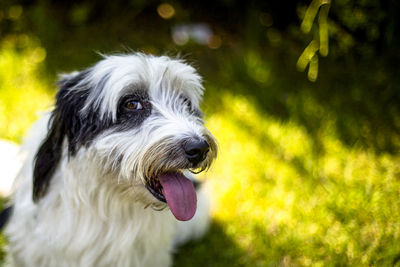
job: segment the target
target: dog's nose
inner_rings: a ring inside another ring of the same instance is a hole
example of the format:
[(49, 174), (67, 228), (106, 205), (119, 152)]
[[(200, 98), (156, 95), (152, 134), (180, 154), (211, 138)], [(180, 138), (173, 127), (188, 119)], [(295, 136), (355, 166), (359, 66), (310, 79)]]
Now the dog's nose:
[(191, 140), (186, 142), (183, 145), (183, 150), (184, 148), (186, 158), (193, 164), (197, 164), (201, 162), (205, 159), (210, 147), (206, 140)]

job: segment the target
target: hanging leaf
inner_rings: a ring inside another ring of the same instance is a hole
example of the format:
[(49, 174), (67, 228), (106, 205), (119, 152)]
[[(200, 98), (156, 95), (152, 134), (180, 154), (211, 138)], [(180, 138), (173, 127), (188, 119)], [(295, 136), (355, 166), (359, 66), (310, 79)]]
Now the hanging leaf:
[(315, 82), (318, 76), (318, 58), (317, 51), (322, 56), (327, 56), (329, 52), (329, 43), (328, 20), (328, 15), (330, 7), (330, 0), (313, 0), (306, 10), (302, 23), (300, 27), (304, 33), (310, 33), (313, 27), (315, 19), (318, 15), (318, 27), (317, 37), (314, 38), (304, 50), (300, 56), (297, 62), (297, 69), (304, 72), (308, 65), (309, 67), (307, 76), (310, 81)]
[(308, 72), (308, 78), (311, 82), (315, 82), (317, 80), (318, 74), (318, 56), (319, 55), (315, 54), (310, 61)]
[(304, 33), (308, 33), (310, 32), (316, 16), (321, 5), (330, 4), (330, 1), (328, 0), (313, 0), (307, 9), (301, 25), (301, 29)]
[(303, 52), (299, 58), (297, 62), (297, 69), (300, 71), (304, 71), (311, 60), (315, 55), (319, 48), (319, 42), (315, 40), (312, 40), (309, 45), (305, 48)]
[(323, 56), (327, 56), (329, 51), (329, 47), (328, 42), (329, 38), (328, 29), (328, 25), (327, 21), (329, 9), (330, 9), (330, 5), (326, 4), (321, 7), (318, 19), (319, 29), (320, 46), (319, 53)]

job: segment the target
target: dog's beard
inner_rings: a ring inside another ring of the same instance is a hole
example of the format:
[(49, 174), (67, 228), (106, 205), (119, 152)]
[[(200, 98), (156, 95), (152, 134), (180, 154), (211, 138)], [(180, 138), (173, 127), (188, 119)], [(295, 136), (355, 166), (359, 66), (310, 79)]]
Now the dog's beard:
[(145, 175), (145, 181), (146, 187), (153, 196), (162, 202), (166, 202), (176, 219), (183, 221), (190, 220), (195, 214), (197, 206), (197, 200), (196, 191), (194, 187), (193, 182), (184, 175), (183, 171), (199, 172), (208, 169), (214, 157), (216, 146), (214, 140), (209, 136), (207, 136), (208, 141), (211, 145), (211, 151), (203, 161), (197, 164), (191, 164), (183, 156), (179, 143), (172, 138), (168, 141), (163, 141), (156, 144), (149, 148), (144, 155), (143, 159), (155, 159), (149, 164), (144, 164), (144, 169), (142, 170)]
[[(119, 153), (118, 165), (114, 162), (113, 167), (117, 166), (121, 175), (120, 179), (128, 182), (134, 187), (144, 189), (140, 191), (147, 196), (142, 200), (146, 206), (150, 206), (157, 210), (163, 209), (168, 205), (175, 218), (182, 221), (190, 220), (195, 214), (197, 207), (197, 200), (196, 191), (192, 181), (184, 174), (189, 172), (196, 173), (208, 169), (216, 155), (216, 144), (211, 135), (203, 136), (210, 145), (210, 151), (202, 162), (195, 164), (190, 163), (185, 157), (181, 147), (181, 142), (174, 137), (164, 138), (154, 143), (143, 147), (130, 150), (137, 152), (131, 154)], [(110, 163), (110, 157), (107, 157), (107, 162)], [(121, 184), (127, 185), (125, 182)]]

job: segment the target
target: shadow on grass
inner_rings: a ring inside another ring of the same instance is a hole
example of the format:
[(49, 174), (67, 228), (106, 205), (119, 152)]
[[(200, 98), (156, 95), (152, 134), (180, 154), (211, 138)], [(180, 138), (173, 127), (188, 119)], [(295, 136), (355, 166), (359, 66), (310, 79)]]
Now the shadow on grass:
[[(200, 65), (208, 74), (210, 83), (214, 83), (214, 88), (226, 88), (230, 91), (248, 98), (256, 105), (260, 111), (283, 121), (291, 120), (304, 127), (312, 137), (318, 149), (322, 135), (321, 129), (329, 123), (339, 139), (349, 147), (358, 147), (370, 149), (378, 153), (385, 152), (396, 154), (400, 145), (399, 141), (400, 121), (399, 115), (400, 109), (400, 91), (395, 89), (399, 81), (395, 70), (381, 60), (375, 61), (373, 66), (368, 62), (347, 62), (338, 63), (331, 59), (326, 59), (321, 69), (321, 73), (316, 83), (309, 82), (293, 67), (295, 60), (288, 55), (281, 55), (278, 50), (273, 54), (266, 52), (261, 49), (254, 49), (242, 54), (229, 56), (229, 52), (224, 56), (218, 56), (216, 70), (208, 70), (206, 65)], [(217, 93), (209, 91), (209, 95)]]
[(237, 245), (234, 239), (230, 237), (225, 233), (223, 225), (214, 221), (212, 223), (207, 235), (200, 240), (195, 242), (190, 242), (179, 248), (175, 256), (174, 263), (174, 267), (195, 266), (199, 266), (203, 267), (208, 266), (241, 266), (245, 265), (252, 266), (253, 259), (242, 249)]

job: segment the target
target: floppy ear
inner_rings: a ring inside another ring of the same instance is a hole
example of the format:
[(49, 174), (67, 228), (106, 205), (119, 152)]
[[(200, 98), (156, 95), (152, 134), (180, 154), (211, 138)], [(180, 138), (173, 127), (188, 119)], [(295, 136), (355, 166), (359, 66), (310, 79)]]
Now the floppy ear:
[[(46, 194), (53, 176), (63, 153), (63, 142), (66, 136), (67, 137), (73, 136), (75, 131), (79, 130), (77, 120), (80, 121), (79, 116), (79, 110), (83, 105), (86, 98), (81, 96), (82, 94), (87, 95), (87, 90), (81, 90), (79, 95), (75, 95), (71, 93), (71, 89), (77, 86), (84, 78), (87, 72), (83, 71), (79, 73), (78, 72), (62, 77), (59, 82), (60, 88), (56, 97), (57, 99), (55, 108), (53, 111), (49, 121), (49, 128), (48, 133), (38, 150), (35, 158), (33, 176), (33, 201), (37, 202)], [(69, 145), (69, 153), (73, 152), (75, 150)], [(72, 101), (75, 97), (79, 99), (79, 103)]]
[(62, 153), (62, 143), (65, 135), (62, 131), (62, 122), (59, 121), (59, 115), (58, 117), (54, 110), (52, 115), (50, 119), (50, 128), (48, 133), (45, 139), (39, 149), (36, 155), (33, 176), (33, 201), (36, 202), (45, 195), (49, 186), (52, 177), (60, 160)]

